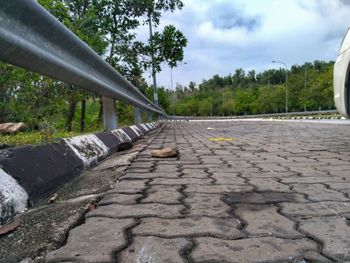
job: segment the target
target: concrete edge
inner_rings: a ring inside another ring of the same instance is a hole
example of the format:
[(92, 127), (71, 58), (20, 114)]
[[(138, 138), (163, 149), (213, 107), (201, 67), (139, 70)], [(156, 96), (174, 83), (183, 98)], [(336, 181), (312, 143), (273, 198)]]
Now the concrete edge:
[(107, 132), (101, 132), (94, 134), (83, 135), (61, 139), (57, 142), (44, 145), (27, 145), (1, 150), (0, 151), (0, 225), (17, 214), (25, 211), (28, 207), (49, 196), (57, 190), (63, 185), (81, 174), (83, 170), (96, 164), (118, 150), (118, 146), (126, 142), (132, 142), (142, 137), (147, 133), (157, 128), (160, 124), (157, 122), (152, 122), (118, 129)]

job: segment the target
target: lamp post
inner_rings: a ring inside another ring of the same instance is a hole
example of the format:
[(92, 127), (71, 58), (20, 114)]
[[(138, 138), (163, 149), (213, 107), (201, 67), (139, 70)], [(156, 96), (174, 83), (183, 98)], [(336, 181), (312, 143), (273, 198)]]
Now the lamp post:
[(305, 67), (304, 85), (304, 111), (305, 113), (307, 109), (306, 108), (306, 94), (307, 78), (307, 71), (306, 66), (307, 68), (306, 62), (304, 67)]
[(222, 112), (223, 116), (225, 116), (224, 109), (224, 92), (222, 92)]
[(211, 118), (213, 115), (213, 111), (212, 98), (212, 90), (210, 86), (210, 114)]
[[(173, 99), (173, 116), (175, 116), (175, 104), (176, 96), (176, 92), (177, 91), (173, 90), (173, 66), (170, 66), (170, 70), (171, 84), (171, 91), (174, 92)], [(182, 62), (184, 63), (180, 63), (177, 65), (185, 65), (188, 63), (186, 62)]]
[(286, 91), (285, 98), (285, 105), (286, 113), (288, 113), (288, 69), (286, 63), (278, 61), (272, 61), (272, 63), (276, 63), (284, 65), (284, 66), (286, 70), (286, 82), (285, 87), (286, 85), (285, 89)]

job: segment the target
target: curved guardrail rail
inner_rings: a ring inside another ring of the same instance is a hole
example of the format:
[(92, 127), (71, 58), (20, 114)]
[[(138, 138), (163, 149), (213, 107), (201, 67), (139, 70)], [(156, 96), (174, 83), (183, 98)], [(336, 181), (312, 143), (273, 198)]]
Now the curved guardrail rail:
[(166, 116), (165, 112), (161, 108), (154, 104), (147, 98), (134, 86), (123, 77), (113, 68), (47, 11), (34, 0), (0, 0), (0, 60), (53, 78), (94, 92), (107, 98), (116, 99), (129, 103), (141, 109), (154, 112)]

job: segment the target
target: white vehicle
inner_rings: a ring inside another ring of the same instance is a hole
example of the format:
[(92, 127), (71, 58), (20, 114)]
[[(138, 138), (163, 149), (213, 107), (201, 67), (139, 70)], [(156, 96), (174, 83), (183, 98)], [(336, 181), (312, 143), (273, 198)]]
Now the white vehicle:
[(347, 118), (350, 118), (350, 27), (342, 42), (334, 67), (334, 78), (333, 82), (334, 88), (334, 100), (337, 108), (340, 114)]

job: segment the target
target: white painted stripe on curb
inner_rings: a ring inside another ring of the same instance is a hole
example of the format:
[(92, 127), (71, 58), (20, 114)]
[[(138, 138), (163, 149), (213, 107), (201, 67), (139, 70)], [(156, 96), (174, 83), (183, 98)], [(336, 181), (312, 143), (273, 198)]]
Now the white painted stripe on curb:
[(89, 167), (93, 164), (98, 162), (98, 158), (102, 157), (106, 157), (109, 153), (109, 149), (94, 133), (89, 135), (82, 135), (64, 139), (67, 144), (74, 152), (83, 162), (85, 167)]
[(111, 133), (115, 136), (122, 142), (129, 141), (131, 141), (131, 138), (121, 129), (114, 129), (116, 130), (112, 130)]
[(17, 213), (20, 213), (26, 210), (28, 201), (28, 195), (24, 189), (18, 184), (18, 182), (4, 171), (0, 168), (0, 218), (3, 219), (10, 217)]
[(139, 125), (147, 131), (149, 131), (149, 127), (145, 124), (141, 124)]
[(149, 124), (151, 123), (146, 123), (145, 125), (150, 129), (148, 130), (152, 130), (153, 129), (151, 125)]
[(143, 134), (141, 130), (135, 125), (130, 126), (130, 128), (135, 132), (137, 136), (142, 136)]

